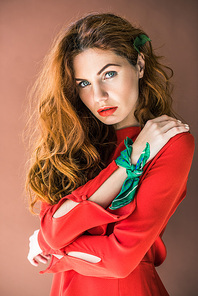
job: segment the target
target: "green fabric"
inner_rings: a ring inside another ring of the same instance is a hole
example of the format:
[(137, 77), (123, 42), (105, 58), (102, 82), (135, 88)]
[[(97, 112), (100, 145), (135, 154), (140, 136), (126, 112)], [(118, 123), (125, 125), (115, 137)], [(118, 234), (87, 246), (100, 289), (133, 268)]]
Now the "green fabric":
[(116, 164), (125, 168), (127, 173), (127, 178), (124, 182), (120, 192), (112, 202), (110, 209), (114, 210), (122, 207), (130, 203), (134, 198), (135, 193), (139, 182), (139, 178), (142, 174), (143, 172), (143, 168), (147, 161), (150, 155), (150, 147), (149, 143), (146, 143), (146, 147), (145, 148), (141, 154), (136, 165), (131, 164), (130, 159), (131, 161), (132, 145), (133, 143), (131, 139), (127, 137), (125, 141), (124, 141), (126, 148), (124, 151), (122, 151), (120, 156), (115, 160)]
[(135, 39), (133, 44), (134, 46), (134, 47), (139, 54), (140, 54), (140, 49), (147, 41), (151, 41), (151, 39), (145, 35), (143, 34), (138, 35)]

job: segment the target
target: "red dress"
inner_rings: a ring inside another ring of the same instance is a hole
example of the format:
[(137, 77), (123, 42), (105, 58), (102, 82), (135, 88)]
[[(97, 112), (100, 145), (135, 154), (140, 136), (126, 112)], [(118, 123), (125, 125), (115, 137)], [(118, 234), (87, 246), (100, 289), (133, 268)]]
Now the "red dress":
[[(166, 256), (166, 249), (161, 238), (169, 219), (186, 194), (186, 185), (194, 151), (194, 137), (189, 133), (178, 134), (169, 141), (151, 161), (146, 164), (143, 175), (142, 174), (134, 200), (129, 204), (117, 210), (104, 209), (91, 201), (87, 200), (118, 167), (114, 161), (125, 147), (123, 141), (128, 136), (134, 141), (140, 131), (138, 126), (117, 130), (118, 145), (107, 167), (95, 178), (63, 198), (55, 205), (43, 204), (40, 215), (41, 219), (41, 229), (39, 233), (39, 244), (45, 254), (60, 254), (65, 256), (60, 260), (53, 256), (49, 268), (41, 273), (48, 272), (54, 273), (54, 277), (50, 296), (127, 296), (131, 295), (140, 296), (167, 296), (168, 294), (157, 273), (155, 267), (161, 264)], [(71, 199), (80, 203), (66, 215), (55, 219), (53, 215), (57, 209), (67, 198)], [(91, 263), (66, 255), (70, 251), (76, 251), (90, 254), (102, 258), (99, 263)]]

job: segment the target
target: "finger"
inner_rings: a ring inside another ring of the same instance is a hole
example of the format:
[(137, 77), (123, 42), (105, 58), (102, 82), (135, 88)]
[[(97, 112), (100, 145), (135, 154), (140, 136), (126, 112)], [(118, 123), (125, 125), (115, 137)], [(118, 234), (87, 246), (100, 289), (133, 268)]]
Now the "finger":
[(166, 132), (166, 136), (169, 138), (171, 138), (178, 134), (185, 132), (188, 132), (189, 130), (189, 126), (187, 125), (183, 125), (185, 126), (174, 127), (170, 129)]
[(42, 254), (43, 257), (47, 259), (50, 259), (51, 258), (51, 254), (44, 255)]
[(177, 119), (169, 116), (167, 115), (162, 115), (160, 116), (155, 118), (151, 120), (150, 121), (158, 123), (158, 122), (169, 121), (177, 121)]
[(38, 266), (38, 262), (34, 259), (32, 261), (32, 265), (36, 266), (37, 267)]
[(46, 264), (48, 261), (48, 259), (42, 255), (41, 254), (37, 255), (34, 259), (35, 259), (40, 262)]
[[(157, 135), (157, 134), (161, 134), (165, 133), (170, 129), (180, 127), (181, 129), (179, 131), (181, 134), (182, 130), (185, 132), (189, 130), (189, 126), (187, 124), (183, 124), (181, 121), (174, 119), (173, 121), (172, 117), (170, 120), (167, 120), (155, 122), (153, 120), (148, 123), (149, 124), (148, 126), (150, 130), (151, 131)], [(177, 129), (175, 129), (176, 135), (177, 133)]]
[(149, 130), (153, 130), (154, 131), (158, 130), (158, 131), (167, 124), (170, 123), (171, 123), (176, 125), (181, 123), (175, 119), (172, 118), (165, 115), (162, 116), (158, 117), (154, 119), (150, 120), (147, 121), (145, 127), (149, 128)]
[(49, 254), (44, 256), (48, 259), (52, 258), (51, 257), (51, 254)]
[(38, 262), (34, 259), (36, 258), (31, 258), (28, 254), (27, 260), (28, 258), (28, 260), (32, 265), (37, 267), (38, 266)]
[(189, 126), (186, 124), (180, 123), (182, 122), (177, 120), (175, 121), (168, 121), (161, 123), (160, 122), (161, 130), (161, 131), (165, 133), (169, 130), (173, 128), (175, 128), (175, 131), (177, 131), (177, 128), (180, 128), (179, 132), (180, 130), (180, 133), (183, 128), (184, 131), (189, 130)]
[(152, 124), (152, 122), (157, 123), (166, 124), (168, 122), (172, 122), (174, 123), (185, 124), (183, 123), (179, 120), (176, 118), (171, 117), (167, 115), (162, 115), (158, 117), (151, 120), (147, 120), (150, 121)]

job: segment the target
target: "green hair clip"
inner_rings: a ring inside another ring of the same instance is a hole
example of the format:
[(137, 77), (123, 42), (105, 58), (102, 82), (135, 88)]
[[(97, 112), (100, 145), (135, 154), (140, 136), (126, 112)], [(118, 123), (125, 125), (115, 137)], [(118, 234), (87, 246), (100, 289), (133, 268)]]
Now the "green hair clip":
[(137, 36), (134, 41), (133, 45), (137, 52), (140, 54), (140, 49), (147, 41), (151, 41), (151, 39), (144, 34), (141, 34)]

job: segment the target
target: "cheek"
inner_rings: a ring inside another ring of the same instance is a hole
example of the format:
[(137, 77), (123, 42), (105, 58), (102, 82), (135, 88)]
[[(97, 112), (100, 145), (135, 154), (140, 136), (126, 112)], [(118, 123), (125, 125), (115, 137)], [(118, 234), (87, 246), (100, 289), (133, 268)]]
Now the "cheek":
[(116, 87), (116, 88), (120, 94), (121, 95), (126, 99), (132, 96), (137, 96), (139, 92), (138, 79), (135, 75), (131, 76), (132, 75), (125, 75), (122, 80)]
[(126, 103), (131, 104), (129, 103), (134, 104), (138, 98), (139, 93), (138, 88), (138, 86), (137, 85), (133, 83), (133, 85), (130, 85), (130, 84), (126, 87), (125, 87), (121, 93), (121, 97), (125, 102)]
[(86, 95), (82, 93), (84, 92), (79, 92), (79, 96), (82, 102), (86, 105), (87, 105), (87, 100), (88, 102), (87, 97), (88, 96), (84, 96)]
[(85, 95), (81, 95), (80, 98), (81, 100), (88, 109), (90, 109), (91, 112), (93, 108), (92, 104), (93, 105), (89, 97), (88, 98), (88, 94), (87, 96)]

